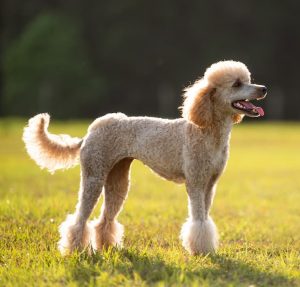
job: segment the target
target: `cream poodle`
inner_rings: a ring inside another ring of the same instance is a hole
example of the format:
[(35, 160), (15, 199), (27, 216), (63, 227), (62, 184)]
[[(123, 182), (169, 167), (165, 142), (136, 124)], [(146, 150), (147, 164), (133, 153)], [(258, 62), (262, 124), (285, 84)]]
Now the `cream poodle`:
[[(189, 215), (181, 230), (181, 237), (184, 248), (191, 254), (205, 254), (216, 251), (218, 244), (217, 228), (209, 214), (215, 191), (216, 184), (227, 163), (230, 135), (233, 124), (241, 121), (243, 115), (254, 117), (264, 116), (263, 109), (254, 105), (249, 101), (263, 99), (266, 94), (266, 86), (251, 84), (250, 73), (244, 63), (233, 61), (221, 61), (208, 68), (203, 77), (185, 90), (182, 111), (182, 118), (172, 120), (147, 117), (128, 117), (122, 113), (108, 114), (95, 120), (89, 127), (84, 139), (72, 138), (66, 135), (54, 135), (47, 132), (50, 118), (48, 114), (39, 114), (29, 120), (29, 124), (24, 130), (23, 138), (29, 155), (39, 166), (53, 172), (58, 169), (72, 167), (80, 161), (81, 167), (81, 179), (78, 202), (74, 214), (70, 215), (60, 227), (59, 249), (63, 255), (89, 247), (96, 251), (109, 246), (118, 246), (122, 245), (123, 227), (116, 219), (127, 196), (129, 184), (130, 165), (135, 158), (141, 161), (162, 177), (177, 183), (185, 183), (188, 196)], [(103, 189), (104, 201), (99, 218), (89, 224), (88, 221)]]

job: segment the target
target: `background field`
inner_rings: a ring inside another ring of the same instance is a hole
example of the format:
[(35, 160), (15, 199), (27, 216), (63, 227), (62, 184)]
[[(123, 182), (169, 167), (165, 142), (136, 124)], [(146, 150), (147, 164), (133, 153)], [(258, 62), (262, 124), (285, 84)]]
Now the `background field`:
[[(221, 245), (217, 255), (190, 257), (181, 246), (178, 235), (187, 213), (185, 187), (160, 179), (140, 163), (134, 162), (132, 170), (132, 184), (129, 197), (119, 219), (125, 226), (125, 236), (124, 249), (119, 251), (113, 250), (89, 257), (84, 254), (75, 254), (68, 258), (61, 258), (55, 245), (58, 240), (58, 226), (64, 219), (67, 213), (73, 212), (76, 203), (79, 180), (79, 167), (52, 175), (39, 169), (26, 155), (21, 140), (22, 127), (26, 124), (24, 120), (0, 120), (0, 286), (146, 286), (150, 285), (165, 286), (300, 286), (300, 133), (300, 124), (258, 124), (253, 121), (235, 127), (232, 135), (230, 159), (225, 173), (220, 180), (212, 213), (220, 233)], [(74, 136), (84, 136), (88, 122), (78, 122), (62, 123), (54, 122), (51, 127), (51, 132), (68, 133)], [(99, 205), (93, 215), (99, 214)]]

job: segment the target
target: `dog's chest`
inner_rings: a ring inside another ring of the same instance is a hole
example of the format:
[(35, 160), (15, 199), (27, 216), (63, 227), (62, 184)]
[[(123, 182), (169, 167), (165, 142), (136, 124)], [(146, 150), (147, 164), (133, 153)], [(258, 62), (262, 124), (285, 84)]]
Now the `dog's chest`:
[(212, 154), (211, 158), (212, 168), (216, 173), (221, 173), (225, 167), (229, 156), (229, 151), (228, 146), (227, 144), (223, 146), (216, 149), (215, 150)]

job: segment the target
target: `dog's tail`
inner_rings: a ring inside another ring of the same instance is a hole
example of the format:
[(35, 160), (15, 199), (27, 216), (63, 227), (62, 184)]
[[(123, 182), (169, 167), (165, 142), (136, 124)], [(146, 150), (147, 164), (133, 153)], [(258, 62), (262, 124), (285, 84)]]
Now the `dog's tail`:
[(72, 138), (67, 135), (57, 135), (51, 134), (47, 131), (50, 119), (49, 114), (38, 114), (29, 120), (28, 126), (24, 128), (23, 139), (28, 153), (33, 160), (42, 168), (46, 168), (52, 173), (56, 170), (70, 168), (78, 163), (79, 153), (82, 142), (82, 139), (76, 138)]

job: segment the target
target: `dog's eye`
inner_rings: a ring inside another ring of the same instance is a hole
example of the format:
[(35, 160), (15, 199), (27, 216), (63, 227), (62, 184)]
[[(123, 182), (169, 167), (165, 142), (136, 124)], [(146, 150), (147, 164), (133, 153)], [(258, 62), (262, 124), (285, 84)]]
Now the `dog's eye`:
[(235, 88), (241, 87), (242, 84), (240, 80), (239, 79), (237, 80), (233, 83), (232, 87), (236, 87)]

